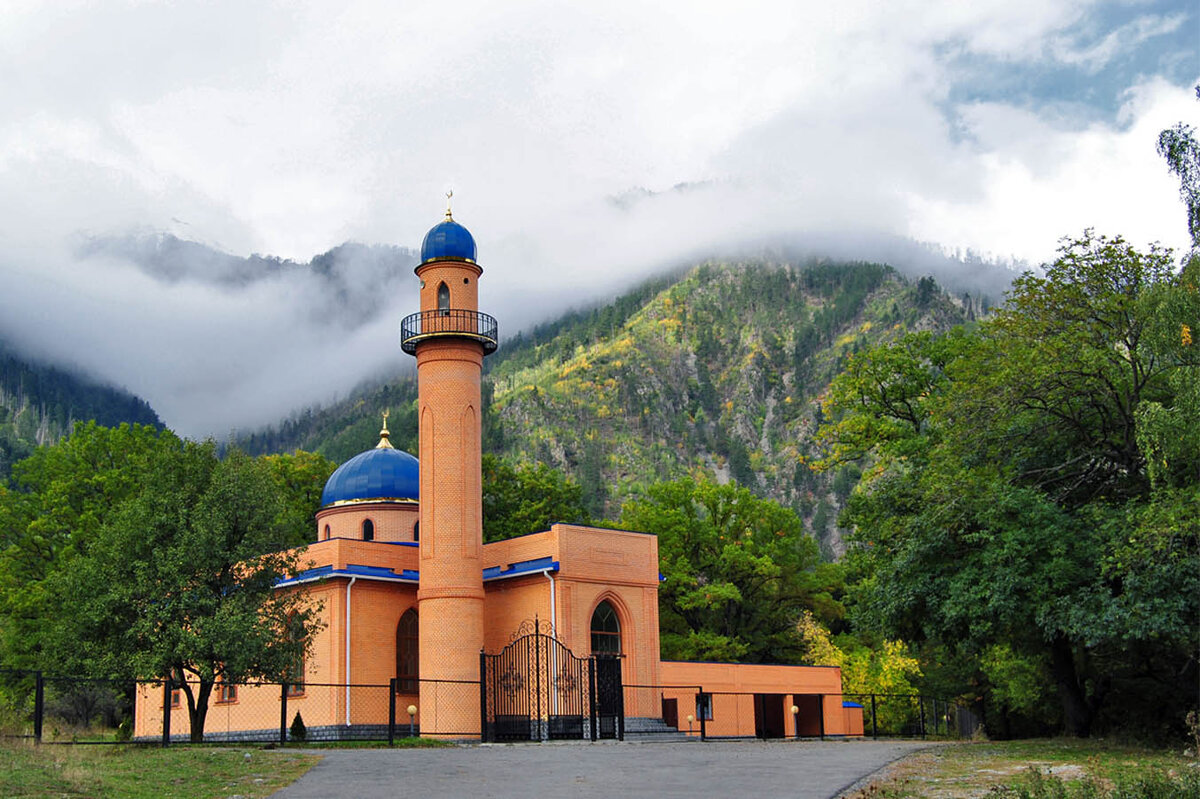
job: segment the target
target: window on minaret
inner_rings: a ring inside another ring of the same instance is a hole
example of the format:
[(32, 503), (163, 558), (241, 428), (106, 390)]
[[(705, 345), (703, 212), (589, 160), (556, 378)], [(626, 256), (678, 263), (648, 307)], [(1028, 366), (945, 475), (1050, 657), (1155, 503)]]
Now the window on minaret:
[(365, 541), (372, 541), (374, 538), (374, 525), (371, 519), (367, 519), (363, 521), (362, 528), (362, 539)]
[(413, 532), (413, 542), (420, 542), (419, 521), (414, 523)]
[(618, 618), (614, 608), (608, 601), (603, 601), (597, 607), (592, 616), (591, 625), (591, 649), (594, 654), (621, 654), (621, 648), (620, 627)]
[(444, 315), (448, 315), (450, 307), (450, 293), (448, 287), (444, 281), (439, 286), (437, 294), (438, 310)]
[(400, 618), (396, 633), (396, 672), (398, 693), (416, 693), (418, 689), (419, 670), (418, 621), (416, 609), (409, 609)]

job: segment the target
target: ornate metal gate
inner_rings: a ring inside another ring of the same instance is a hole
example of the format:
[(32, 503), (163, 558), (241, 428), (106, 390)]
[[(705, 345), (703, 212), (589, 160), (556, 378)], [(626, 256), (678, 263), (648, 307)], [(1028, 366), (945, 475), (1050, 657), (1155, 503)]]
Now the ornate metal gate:
[(481, 652), (481, 728), (484, 741), (589, 740), (598, 737), (617, 737), (623, 732), (621, 723), (613, 714), (613, 684), (619, 707), (622, 690), (619, 658), (579, 658), (554, 636), (543, 632), (536, 618), (532, 623), (524, 622), (504, 649), (492, 656)]

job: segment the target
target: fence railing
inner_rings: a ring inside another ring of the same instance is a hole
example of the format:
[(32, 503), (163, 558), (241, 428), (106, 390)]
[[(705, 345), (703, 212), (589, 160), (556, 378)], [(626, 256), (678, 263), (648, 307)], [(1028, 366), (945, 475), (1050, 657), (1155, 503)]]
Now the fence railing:
[[(476, 681), (426, 680), (363, 684), (245, 682), (213, 685), (202, 720), (196, 710), (203, 687), (198, 683), (143, 682), (52, 676), (33, 671), (0, 669), (0, 738), (23, 738), (39, 742), (93, 744), (135, 741), (171, 744), (188, 742), (271, 743), (277, 744), (346, 741), (388, 741), (423, 734), (464, 739), (480, 739), (480, 684)], [(960, 703), (919, 695), (873, 694), (763, 694), (708, 690), (698, 685), (622, 685), (624, 735), (637, 739), (691, 739), (873, 737), (969, 738), (980, 723), (974, 711)]]

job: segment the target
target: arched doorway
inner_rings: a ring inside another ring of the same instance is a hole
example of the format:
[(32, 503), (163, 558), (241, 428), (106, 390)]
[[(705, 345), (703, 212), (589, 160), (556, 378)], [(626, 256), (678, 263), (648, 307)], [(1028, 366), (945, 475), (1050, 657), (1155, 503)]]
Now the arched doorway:
[(396, 665), (397, 693), (414, 694), (418, 692), (419, 676), (419, 652), (418, 619), (416, 608), (411, 608), (402, 615), (397, 626), (396, 635)]

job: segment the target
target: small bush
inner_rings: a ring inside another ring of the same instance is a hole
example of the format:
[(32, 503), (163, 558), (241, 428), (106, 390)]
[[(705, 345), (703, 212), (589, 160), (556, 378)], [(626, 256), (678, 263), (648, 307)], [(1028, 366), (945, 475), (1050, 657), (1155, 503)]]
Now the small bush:
[(300, 712), (297, 712), (290, 727), (290, 740), (298, 742), (305, 742), (307, 735), (307, 729)]

